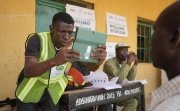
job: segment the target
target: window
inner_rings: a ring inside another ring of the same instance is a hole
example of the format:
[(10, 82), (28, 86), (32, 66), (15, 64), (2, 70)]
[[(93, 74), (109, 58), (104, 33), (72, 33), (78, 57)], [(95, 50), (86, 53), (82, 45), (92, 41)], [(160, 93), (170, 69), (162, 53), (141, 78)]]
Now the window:
[(151, 57), (150, 53), (151, 47), (151, 38), (153, 30), (153, 22), (146, 20), (142, 19), (144, 20), (138, 20), (137, 33), (137, 57), (138, 55), (139, 62), (143, 62), (150, 63), (151, 61)]
[(35, 29), (37, 33), (40, 32), (50, 31), (49, 30), (49, 26), (51, 23), (52, 18), (54, 14), (61, 11), (65, 11), (65, 6), (67, 3), (70, 4), (83, 7), (91, 9), (94, 9), (94, 4), (83, 1), (71, 0), (36, 0), (36, 24)]

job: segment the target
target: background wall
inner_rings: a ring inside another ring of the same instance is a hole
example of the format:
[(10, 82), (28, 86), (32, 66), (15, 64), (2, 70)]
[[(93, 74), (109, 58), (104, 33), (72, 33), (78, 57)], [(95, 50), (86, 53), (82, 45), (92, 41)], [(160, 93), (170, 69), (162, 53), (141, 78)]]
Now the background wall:
[[(106, 12), (110, 12), (118, 15), (126, 17), (127, 21), (128, 33), (128, 37), (124, 37), (110, 36), (108, 37), (108, 41), (111, 42), (118, 42), (123, 41), (130, 45), (132, 47), (128, 50), (131, 50), (135, 52), (137, 52), (137, 18), (139, 17), (154, 21), (155, 21), (160, 12), (166, 7), (170, 4), (176, 0), (107, 0), (103, 2), (102, 2), (99, 0), (87, 0), (85, 1), (92, 2), (95, 4), (96, 22), (96, 30), (102, 32), (106, 32)], [(145, 93), (147, 98), (149, 97), (151, 92), (160, 85), (160, 71), (152, 66), (152, 64), (146, 63), (142, 63), (138, 64), (138, 69), (136, 79), (146, 79), (148, 82), (147, 86), (146, 84), (145, 87)]]
[(29, 33), (31, 33), (35, 31), (35, 1), (33, 0), (25, 0), (27, 1), (21, 0), (0, 0), (0, 52), (1, 50), (0, 57), (0, 100), (2, 100), (8, 97), (14, 98), (14, 91), (16, 87), (16, 81), (19, 74), (23, 66), (24, 62), (24, 45), (26, 38), (27, 37)]
[[(0, 0), (0, 52), (1, 50), (0, 59), (0, 101), (7, 97), (14, 98), (14, 91), (16, 87), (16, 81), (19, 74), (23, 66), (24, 62), (24, 45), (27, 35), (35, 31), (35, 0)], [(140, 17), (155, 21), (158, 15), (164, 8), (175, 0), (84, 0), (95, 4), (96, 24), (96, 30), (102, 32), (106, 32), (106, 12), (110, 12), (121, 16), (125, 16), (127, 20), (128, 28), (128, 37), (126, 38), (111, 36), (107, 37), (109, 42), (116, 42), (123, 41), (131, 45), (130, 51), (131, 50), (136, 52), (137, 48), (137, 17)], [(152, 64), (140, 63), (138, 66), (138, 71), (136, 79), (147, 79), (148, 83), (145, 87), (146, 96), (149, 96), (151, 91), (158, 87), (160, 84), (160, 71), (152, 66)]]

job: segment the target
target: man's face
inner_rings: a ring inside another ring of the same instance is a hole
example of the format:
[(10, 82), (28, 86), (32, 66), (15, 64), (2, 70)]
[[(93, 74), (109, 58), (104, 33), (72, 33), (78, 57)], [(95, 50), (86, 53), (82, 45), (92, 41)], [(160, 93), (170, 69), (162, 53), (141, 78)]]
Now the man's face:
[(127, 57), (128, 52), (128, 48), (126, 47), (121, 47), (117, 48), (116, 52), (116, 56), (119, 61), (125, 61)]
[(50, 29), (52, 36), (52, 40), (54, 44), (57, 48), (59, 48), (68, 44), (69, 44), (69, 43), (71, 40), (72, 34), (74, 26), (74, 24), (68, 24), (64, 22), (55, 22), (51, 27), (50, 25)]
[(169, 58), (169, 54), (170, 50), (168, 41), (169, 33), (168, 35), (167, 31), (162, 25), (160, 21), (164, 19), (160, 19), (155, 23), (154, 32), (152, 38), (152, 48), (151, 53), (153, 64), (156, 67), (165, 69), (164, 68), (167, 66)]

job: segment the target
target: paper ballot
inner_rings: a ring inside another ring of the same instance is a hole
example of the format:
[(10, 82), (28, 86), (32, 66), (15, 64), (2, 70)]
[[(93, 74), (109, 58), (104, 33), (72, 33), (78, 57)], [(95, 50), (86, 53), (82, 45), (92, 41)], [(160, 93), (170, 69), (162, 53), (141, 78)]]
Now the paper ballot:
[(90, 56), (93, 52), (94, 49), (97, 48), (98, 45), (105, 45), (106, 43), (107, 35), (104, 33), (102, 33), (94, 31), (88, 30), (78, 27), (76, 30), (74, 43), (73, 44), (73, 49), (78, 50), (80, 53), (80, 59), (76, 59), (76, 61), (80, 61), (87, 62), (96, 63), (99, 61), (96, 59), (90, 57), (92, 56)]
[(108, 76), (101, 70), (97, 70), (96, 72), (91, 72), (90, 75), (86, 76), (84, 76), (84, 80), (88, 82), (91, 82), (93, 85), (89, 87), (86, 88), (104, 88), (108, 90), (109, 89), (121, 88), (121, 85), (120, 84), (116, 84), (116, 83), (118, 79), (118, 77), (116, 77), (112, 78), (109, 82)]

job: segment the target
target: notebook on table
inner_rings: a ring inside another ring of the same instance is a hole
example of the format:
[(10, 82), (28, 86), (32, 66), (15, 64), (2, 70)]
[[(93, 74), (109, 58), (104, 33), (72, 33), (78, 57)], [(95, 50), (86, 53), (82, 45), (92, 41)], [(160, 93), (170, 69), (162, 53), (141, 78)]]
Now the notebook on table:
[(73, 44), (73, 49), (78, 50), (80, 53), (81, 54), (80, 59), (75, 60), (77, 61), (88, 62), (92, 63), (96, 63), (99, 61), (96, 59), (94, 59), (90, 57), (90, 55), (97, 46), (98, 48), (98, 45), (105, 45), (106, 43), (107, 35), (104, 33), (93, 31), (78, 27), (76, 30), (74, 43)]

